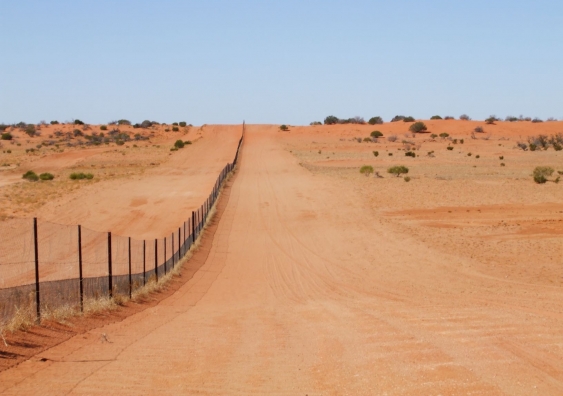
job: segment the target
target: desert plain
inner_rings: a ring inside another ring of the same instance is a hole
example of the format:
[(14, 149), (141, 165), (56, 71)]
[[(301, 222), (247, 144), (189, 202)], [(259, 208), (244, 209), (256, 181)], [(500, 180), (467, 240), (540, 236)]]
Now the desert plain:
[[(563, 174), (563, 152), (552, 149), (523, 150), (516, 144), (538, 135), (552, 136), (563, 132), (563, 122), (497, 122), (491, 126), (478, 121), (426, 120), (427, 133), (411, 134), (408, 123), (291, 126), (284, 132), (276, 125), (247, 125), (240, 160), (222, 203), (209, 251), (200, 268), (173, 293), (127, 317), (77, 335), (0, 373), (1, 394), (119, 394), (458, 395), (563, 395), (563, 183), (555, 183), (559, 171)], [(49, 146), (41, 142), (59, 130), (71, 134), (75, 125), (44, 125), (40, 136), (30, 137), (16, 130), (12, 141), (3, 141), (0, 150), (0, 215), (3, 222), (15, 217), (31, 217), (142, 238), (158, 238), (172, 231), (206, 198), (219, 172), (233, 157), (242, 129), (240, 125), (185, 126), (174, 132), (162, 124), (142, 131), (129, 126), (120, 127), (122, 134), (143, 133), (146, 138), (93, 146), (76, 144), (80, 135)], [(554, 174), (547, 183), (535, 183), (531, 174), (536, 166), (552, 166)], [(21, 177), (27, 170), (53, 173), (53, 181), (27, 182)], [(69, 180), (71, 172), (93, 172), (92, 180)], [(398, 177), (386, 171), (392, 166), (406, 166), (409, 172)], [(170, 151), (178, 138), (192, 143), (176, 151)], [(367, 164), (375, 171), (366, 176), (358, 171)], [(384, 135), (378, 139), (367, 139), (375, 129)], [(473, 132), (480, 125), (485, 132)]]

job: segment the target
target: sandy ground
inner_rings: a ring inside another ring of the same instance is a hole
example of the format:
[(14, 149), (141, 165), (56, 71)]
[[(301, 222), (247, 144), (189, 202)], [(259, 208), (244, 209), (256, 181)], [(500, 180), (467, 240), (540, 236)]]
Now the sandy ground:
[[(9, 394), (43, 393), (50, 394), (305, 394), (459, 394), (562, 395), (563, 389), (563, 183), (534, 184), (530, 175), (536, 165), (550, 165), (563, 171), (563, 152), (548, 151), (525, 152), (515, 149), (515, 142), (537, 133), (553, 134), (563, 130), (561, 123), (502, 123), (484, 128), (493, 135), (470, 139), (475, 122), (427, 122), (433, 133), (447, 132), (465, 142), (448, 151), (444, 140), (431, 141), (428, 135), (403, 137), (405, 124), (293, 128), (288, 132), (279, 132), (275, 126), (249, 126), (239, 169), (207, 259), (190, 280), (159, 304), (120, 321), (75, 337), (7, 371), (0, 373), (0, 393)], [(400, 134), (398, 142), (358, 143), (353, 137), (365, 137), (373, 129)], [(386, 174), (389, 165), (408, 165), (411, 182)], [(358, 173), (360, 164), (371, 164), (384, 178), (364, 177)], [(404, 157), (404, 146), (416, 147), (417, 158)]]

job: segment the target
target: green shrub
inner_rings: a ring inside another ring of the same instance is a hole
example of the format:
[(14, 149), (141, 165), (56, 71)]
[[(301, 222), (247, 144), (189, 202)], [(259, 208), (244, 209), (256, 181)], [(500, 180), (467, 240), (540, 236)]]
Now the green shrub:
[(84, 125), (84, 122), (78, 119), (75, 119), (74, 124), (77, 125)]
[(39, 180), (39, 176), (34, 172), (31, 170), (30, 170), (23, 174), (22, 178), (27, 180), (30, 181), (37, 181)]
[(181, 123), (180, 121), (178, 125), (181, 127), (186, 127), (187, 123), (183, 121)]
[(178, 122), (173, 122), (172, 125), (174, 126), (178, 126), (179, 125)]
[(433, 116), (429, 119), (434, 120), (442, 120), (442, 117), (438, 115), (434, 115), (436, 116)]
[(78, 180), (89, 179), (87, 180), (93, 179), (94, 175), (90, 173), (85, 173), (79, 172), (81, 173), (71, 173), (70, 175), (70, 179), (74, 180)]
[(123, 119), (121, 119), (117, 121), (117, 124), (120, 125), (131, 125), (131, 122), (129, 120)]
[(193, 143), (189, 140), (185, 141), (184, 140), (184, 144), (186, 145), (190, 145)]
[(45, 181), (49, 181), (54, 179), (54, 175), (50, 173), (41, 173), (39, 176), (40, 179)]
[(398, 177), (402, 174), (406, 174), (410, 171), (409, 170), (407, 167), (403, 166), (394, 166), (389, 168), (388, 169), (388, 173), (396, 175)]
[(105, 131), (108, 129), (106, 125), (101, 125), (100, 128), (100, 130)]
[(427, 129), (426, 125), (422, 122), (418, 121), (420, 122), (416, 122), (409, 127), (409, 130), (414, 133), (419, 133), (427, 130)]
[(478, 126), (474, 128), (474, 132), (481, 133), (485, 132), (484, 131), (484, 129), (480, 126)]
[(372, 166), (368, 165), (365, 165), (360, 168), (360, 173), (365, 174), (363, 175), (368, 176), (374, 172), (374, 170)]
[(49, 123), (52, 125), (57, 125), (60, 123), (58, 121), (54, 120)]
[(415, 153), (411, 151), (407, 151), (406, 153), (405, 151), (405, 156), (416, 157), (416, 154)]
[(451, 150), (449, 151), (453, 150), (454, 147), (453, 146), (449, 146), (448, 145), (447, 150)]
[(562, 145), (558, 143), (553, 143), (553, 147), (555, 151), (559, 151), (563, 150), (563, 145)]
[(73, 132), (74, 137), (84, 136), (83, 132), (82, 131), (78, 129), (74, 129)]
[(371, 118), (370, 118), (368, 122), (370, 125), (383, 124), (383, 120), (380, 116), (376, 116)]
[(373, 151), (373, 155), (376, 157), (380, 156), (379, 155), (379, 152), (377, 151)]
[(184, 147), (184, 142), (182, 140), (178, 140), (174, 143), (174, 147), (178, 149)]
[(405, 175), (404, 180), (406, 182), (408, 182), (412, 179), (410, 177), (406, 176)]
[(288, 131), (289, 129), (287, 125), (283, 124), (278, 128), (282, 131)]
[(382, 137), (383, 135), (383, 133), (377, 130), (370, 132), (370, 136), (374, 138)]
[(449, 138), (449, 134), (447, 133), (440, 133), (439, 136), (440, 137), (443, 139), (447, 138), (448, 136)]
[(542, 184), (548, 181), (547, 177), (549, 177), (553, 174), (554, 170), (553, 168), (545, 166), (539, 166), (534, 169), (533, 174), (533, 178), (536, 183), (541, 184)]
[(3, 140), (12, 140), (13, 138), (13, 136), (8, 132), (4, 133), (2, 133), (0, 139)]
[(466, 114), (462, 114), (459, 118), (460, 120), (464, 120), (467, 121), (472, 119)]
[(530, 151), (536, 151), (537, 147), (537, 145), (533, 143), (530, 143), (529, 146)]
[(311, 126), (315, 126), (322, 125), (322, 123), (318, 121), (315, 121), (310, 123)]
[(334, 125), (339, 123), (339, 119), (335, 116), (327, 116), (324, 121), (324, 124), (327, 125)]
[(406, 116), (408, 117), (404, 117), (403, 121), (406, 122), (413, 122), (415, 121), (414, 117), (410, 116)]
[(175, 125), (172, 129), (173, 132), (178, 132), (179, 130), (180, 129), (176, 126)]
[(437, 135), (433, 133), (433, 134), (430, 135), (431, 138), (434, 139), (439, 136)]
[(25, 133), (32, 137), (36, 135), (36, 129), (34, 125), (30, 124), (25, 127)]
[(540, 119), (536, 117), (537, 118), (535, 118), (530, 122), (535, 123), (540, 123), (544, 121)]

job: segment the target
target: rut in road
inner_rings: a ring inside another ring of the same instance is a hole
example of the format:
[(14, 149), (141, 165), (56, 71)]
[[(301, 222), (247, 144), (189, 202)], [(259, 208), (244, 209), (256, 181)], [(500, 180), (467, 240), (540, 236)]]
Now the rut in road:
[[(438, 252), (410, 238), (388, 230), (350, 182), (309, 172), (284, 146), (283, 139), (273, 126), (248, 126), (240, 165), (206, 262), (190, 281), (157, 306), (106, 327), (72, 339), (40, 355), (48, 361), (36, 359), (0, 374), (0, 391), (10, 395), (49, 389), (55, 394), (148, 393), (171, 394), (483, 394), (559, 394), (563, 392), (562, 313), (551, 309), (563, 295), (559, 290), (546, 290), (538, 300), (533, 284), (515, 287), (472, 271), (466, 259)], [(103, 332), (111, 343), (100, 339)]]

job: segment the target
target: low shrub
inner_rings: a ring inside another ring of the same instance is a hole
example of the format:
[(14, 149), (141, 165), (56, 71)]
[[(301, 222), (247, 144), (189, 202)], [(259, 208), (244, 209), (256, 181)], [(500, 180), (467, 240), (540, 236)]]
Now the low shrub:
[(79, 173), (71, 173), (69, 177), (73, 180), (81, 180), (85, 179), (90, 180), (94, 178), (94, 175), (90, 173), (85, 173), (81, 172)]
[(178, 132), (179, 131), (179, 127), (175, 126), (172, 128), (173, 133), (174, 132)]
[(131, 122), (129, 120), (123, 119), (121, 119), (117, 121), (117, 125), (131, 125)]
[(499, 156), (499, 159), (502, 160), (504, 159), (504, 156)]
[(190, 145), (193, 143), (189, 140), (185, 141), (184, 140), (184, 144), (186, 145)]
[(464, 139), (460, 139), (460, 144), (464, 144)]
[(544, 121), (540, 119), (536, 117), (537, 118), (532, 119), (532, 121), (530, 122), (535, 123), (540, 123)]
[(31, 124), (30, 124), (26, 126), (24, 131), (25, 131), (26, 135), (27, 134), (31, 137), (35, 136), (37, 133), (35, 126)]
[(187, 125), (188, 124), (184, 121), (180, 122), (177, 124), (181, 127), (186, 127)]
[(558, 143), (553, 143), (553, 147), (555, 151), (559, 151), (563, 150), (563, 145), (562, 145)]
[(414, 123), (409, 127), (409, 131), (413, 132), (414, 133), (419, 133), (427, 130), (427, 126), (422, 122), (419, 121)]
[(416, 157), (416, 154), (415, 153), (411, 151), (407, 151), (406, 153), (405, 151), (405, 156), (411, 157), (415, 158), (413, 157)]
[(383, 135), (383, 133), (377, 130), (370, 132), (370, 136), (374, 138), (382, 137)]
[(444, 119), (447, 120), (453, 120), (456, 118), (452, 116), (445, 116)]
[(141, 128), (145, 128), (145, 129), (150, 127), (153, 126), (153, 122), (152, 122), (149, 120), (144, 120), (140, 125)]
[(440, 133), (439, 136), (440, 137), (443, 139), (444, 139), (450, 136), (448, 133), (442, 132), (444, 133)]
[(313, 126), (322, 125), (322, 123), (318, 121), (313, 121), (315, 122), (311, 122), (310, 125)]
[(327, 125), (334, 125), (339, 123), (339, 119), (335, 116), (327, 116), (324, 120), (324, 124)]
[(476, 155), (475, 158), (478, 158), (476, 159), (480, 158), (480, 155)]
[(409, 170), (407, 167), (400, 165), (402, 166), (394, 166), (387, 169), (388, 173), (396, 175), (398, 177), (402, 174), (406, 174), (410, 171)]
[(45, 181), (49, 181), (54, 179), (54, 175), (50, 173), (41, 173), (39, 176), (40, 179)]
[(468, 155), (466, 156), (470, 156), (473, 154), (470, 152), (466, 154)]
[(533, 174), (533, 178), (536, 183), (541, 184), (545, 183), (548, 181), (547, 177), (549, 177), (553, 174), (554, 170), (553, 168), (546, 166), (539, 166), (534, 169)]
[(505, 163), (501, 163), (500, 166), (503, 167), (505, 166)]
[(100, 128), (100, 130), (105, 131), (108, 129), (106, 125), (101, 125)]
[(282, 131), (288, 131), (289, 129), (287, 125), (284, 124), (282, 125), (278, 128)]
[(449, 146), (448, 145), (447, 150), (451, 150), (450, 151), (454, 149), (454, 147), (453, 146)]
[(438, 115), (434, 115), (436, 116), (433, 116), (429, 119), (434, 120), (442, 120), (442, 117)]
[(398, 139), (397, 135), (391, 135), (386, 139), (390, 142), (394, 142)]
[(360, 173), (365, 174), (363, 175), (368, 176), (374, 172), (374, 168), (372, 166), (368, 165), (365, 165), (360, 168)]
[(378, 157), (379, 153), (378, 151), (373, 151), (373, 155), (376, 157)]
[(401, 115), (398, 115), (394, 116), (391, 120), (391, 122), (396, 122), (401, 121), (405, 119), (405, 116)]
[(480, 126), (478, 126), (474, 128), (474, 132), (479, 133), (483, 133), (484, 131), (484, 129)]
[(371, 142), (372, 140), (372, 138), (368, 137), (366, 137), (362, 140), (365, 142)]
[(74, 129), (73, 132), (74, 137), (84, 136), (84, 133), (80, 130), (78, 129)]
[(369, 119), (368, 122), (370, 125), (383, 124), (383, 120), (382, 117), (378, 116), (376, 116)]
[(412, 179), (408, 176), (405, 176), (404, 179), (405, 182), (408, 182)]
[(529, 146), (530, 151), (536, 151), (537, 149), (537, 145), (533, 143), (530, 143)]
[(408, 116), (404, 118), (403, 121), (404, 122), (413, 122), (415, 121), (414, 117), (410, 116)]
[(75, 125), (84, 125), (84, 122), (78, 119), (75, 119), (74, 122)]
[(11, 154), (12, 152), (9, 148), (6, 152), (7, 154)]
[(439, 136), (437, 135), (433, 133), (433, 134), (430, 135), (431, 138), (434, 139)]
[(53, 125), (57, 125), (60, 123), (56, 120), (54, 120), (49, 122), (51, 123), (49, 124)]
[(12, 140), (13, 138), (13, 136), (8, 132), (4, 133), (2, 133), (0, 137), (1, 140)]
[(393, 153), (388, 153), (388, 156), (393, 156)]
[(182, 140), (178, 140), (174, 143), (174, 147), (180, 149), (178, 148), (183, 148), (185, 144), (184, 143)]
[(510, 122), (514, 122), (518, 121), (518, 118), (517, 117), (511, 116), (510, 115), (505, 118), (505, 121)]
[(472, 119), (466, 114), (463, 114), (458, 118), (461, 120), (467, 121)]
[(485, 123), (489, 125), (494, 125), (495, 122), (500, 120), (495, 117), (497, 116), (491, 115), (491, 116), (486, 119), (485, 118)]
[(39, 176), (34, 172), (31, 170), (30, 170), (23, 174), (22, 178), (27, 180), (30, 181), (37, 181), (39, 180)]

